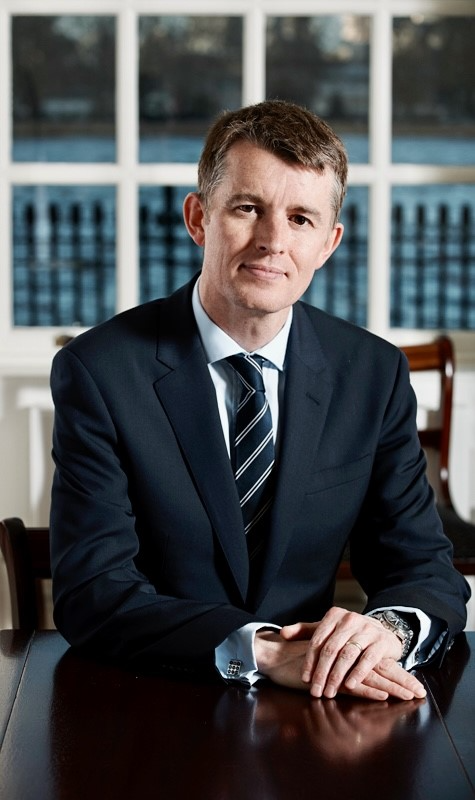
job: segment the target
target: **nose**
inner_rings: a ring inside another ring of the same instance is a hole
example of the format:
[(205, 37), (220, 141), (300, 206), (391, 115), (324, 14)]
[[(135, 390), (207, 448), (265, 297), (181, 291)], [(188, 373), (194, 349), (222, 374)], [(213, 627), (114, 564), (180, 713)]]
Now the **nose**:
[(256, 246), (259, 251), (275, 255), (285, 252), (287, 245), (288, 228), (287, 223), (287, 219), (284, 220), (276, 215), (269, 214), (262, 217), (259, 221), (256, 231)]

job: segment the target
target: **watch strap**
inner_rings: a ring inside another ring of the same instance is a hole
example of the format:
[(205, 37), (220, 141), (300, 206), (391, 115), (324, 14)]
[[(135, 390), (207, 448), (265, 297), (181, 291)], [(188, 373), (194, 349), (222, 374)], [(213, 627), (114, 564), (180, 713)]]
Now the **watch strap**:
[(402, 644), (401, 660), (407, 657), (410, 650), (414, 632), (407, 622), (395, 612), (391, 610), (383, 610), (385, 611), (374, 612), (368, 615), (379, 620), (384, 627), (392, 632), (398, 637)]

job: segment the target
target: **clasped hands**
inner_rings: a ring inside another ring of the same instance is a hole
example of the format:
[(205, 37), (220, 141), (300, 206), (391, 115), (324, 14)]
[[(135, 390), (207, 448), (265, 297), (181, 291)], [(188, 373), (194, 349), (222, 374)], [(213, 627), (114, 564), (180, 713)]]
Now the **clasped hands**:
[(276, 683), (289, 688), (305, 689), (314, 697), (332, 698), (341, 693), (373, 700), (385, 700), (389, 697), (405, 700), (425, 697), (426, 692), (420, 681), (397, 663), (402, 654), (402, 644), (394, 633), (383, 627), (379, 620), (340, 608), (334, 607), (317, 623), (298, 623), (283, 627), (280, 632), (258, 631), (255, 640), (255, 650), (258, 670)]

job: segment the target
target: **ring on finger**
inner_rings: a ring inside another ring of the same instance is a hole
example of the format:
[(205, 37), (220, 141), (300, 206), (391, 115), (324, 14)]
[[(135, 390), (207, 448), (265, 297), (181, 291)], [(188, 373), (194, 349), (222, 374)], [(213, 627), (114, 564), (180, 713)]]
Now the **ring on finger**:
[(351, 640), (347, 642), (347, 644), (352, 645), (358, 648), (360, 651), (361, 652), (363, 651), (363, 647), (359, 642), (353, 641), (352, 642)]

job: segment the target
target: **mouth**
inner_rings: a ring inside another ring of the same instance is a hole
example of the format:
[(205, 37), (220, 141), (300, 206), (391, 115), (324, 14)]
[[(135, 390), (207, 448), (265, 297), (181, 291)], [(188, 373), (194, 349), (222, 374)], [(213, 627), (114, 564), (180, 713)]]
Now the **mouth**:
[(240, 269), (243, 269), (247, 273), (252, 275), (260, 280), (269, 281), (273, 281), (278, 280), (285, 276), (285, 272), (272, 266), (258, 263), (242, 263)]

